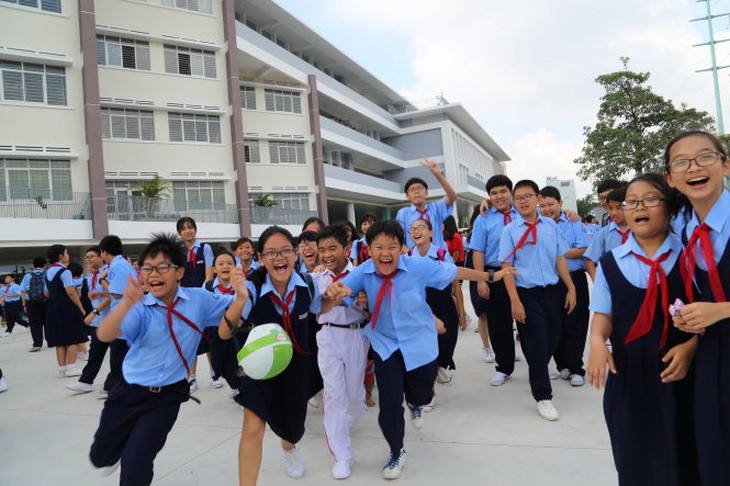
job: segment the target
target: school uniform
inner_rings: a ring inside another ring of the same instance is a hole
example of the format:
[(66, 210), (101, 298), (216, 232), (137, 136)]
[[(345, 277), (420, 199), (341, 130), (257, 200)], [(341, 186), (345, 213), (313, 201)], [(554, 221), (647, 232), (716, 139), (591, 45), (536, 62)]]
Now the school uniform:
[(201, 243), (199, 240), (195, 240), (191, 248), (185, 248), (186, 255), (185, 272), (179, 284), (183, 287), (195, 287), (200, 288), (204, 283), (206, 279), (206, 268), (213, 266), (214, 257), (212, 249), (210, 245), (205, 243)]
[[(515, 356), (515, 341), (513, 328), (514, 322), (512, 318), (509, 296), (503, 281), (489, 283), (490, 299), (485, 299), (478, 295), (476, 282), (469, 283), (471, 301), (477, 316), (486, 312), (491, 346), (495, 353), (496, 371), (510, 376), (514, 370)], [(471, 253), (478, 251), (483, 253), (484, 263), (484, 270), (501, 270), (501, 261), (499, 257), (500, 238), (504, 228), (520, 215), (513, 206), (505, 213), (501, 213), (493, 206), (484, 216), (480, 216), (475, 219), (468, 245)], [(473, 262), (468, 265), (473, 267)]]
[(602, 258), (596, 274), (590, 309), (611, 316), (612, 326), (611, 338), (613, 359), (618, 373), (608, 373), (604, 397), (604, 410), (620, 486), (684, 486), (697, 483), (694, 441), (686, 417), (691, 416), (689, 378), (673, 383), (662, 383), (659, 375), (668, 365), (660, 360), (671, 348), (693, 337), (674, 328), (668, 315), (668, 304), (679, 298), (685, 300), (678, 261), (682, 248), (681, 240), (670, 232), (653, 257), (649, 258), (633, 237), (629, 237), (627, 243), (611, 251)]
[(47, 343), (48, 347), (73, 345), (86, 342), (87, 338), (82, 312), (70, 298), (66, 292), (66, 288), (73, 287), (73, 281), (70, 271), (60, 263), (53, 263), (46, 273), (45, 282), (49, 295), (45, 326)]
[[(335, 460), (349, 462), (354, 458), (352, 446), (349, 434), (350, 424), (358, 421), (366, 411), (364, 383), (367, 352), (370, 344), (361, 329), (367, 324), (364, 312), (356, 302), (349, 305), (340, 305), (316, 318), (321, 327), (316, 336), (318, 348), (317, 359), (324, 386), (323, 405), (323, 419), (327, 445)], [(347, 276), (355, 268), (349, 261), (339, 276), (328, 270), (313, 276), (316, 286), (320, 292), (324, 293), (330, 284)]]
[[(426, 288), (426, 300), (434, 315), (442, 321), (446, 329), (446, 333), (438, 335), (439, 354), (437, 360), (438, 366), (447, 369), (455, 370), (456, 368), (453, 356), (458, 338), (458, 313), (453, 296), (452, 286), (448, 285), (444, 289)], [(408, 253), (415, 258), (429, 258), (436, 261), (446, 262), (454, 264), (453, 258), (443, 249), (431, 244), (426, 254), (422, 256), (416, 247)]]
[[(132, 265), (121, 255), (116, 255), (108, 265), (108, 270), (106, 278), (108, 285), (108, 293), (118, 295), (119, 297), (110, 296), (110, 302), (109, 311), (113, 310), (121, 300), (127, 285), (130, 276), (136, 280), (137, 278), (137, 273)], [(123, 337), (115, 340), (109, 346), (110, 359), (109, 357), (110, 370), (105, 382), (105, 389), (109, 390), (114, 384), (114, 383), (122, 378), (122, 364), (128, 350), (128, 346)]]
[[(704, 486), (726, 485), (730, 476), (730, 386), (730, 319), (726, 319), (706, 328), (704, 335), (700, 336), (695, 361), (695, 411), (694, 415), (701, 481)], [(702, 224), (694, 212), (687, 225), (683, 239), (688, 243), (684, 257), (695, 255), (694, 279), (685, 272), (685, 287), (692, 280), (696, 286), (687, 289), (688, 301), (727, 302), (730, 295), (730, 214), (730, 192), (724, 190), (719, 199), (713, 206)], [(708, 234), (711, 247), (703, 248), (702, 239)], [(715, 262), (707, 262), (704, 257), (705, 252), (712, 253)]]
[(45, 283), (45, 270), (42, 268), (35, 268), (25, 274), (21, 283), (21, 288), (25, 293), (26, 309), (28, 316), (33, 344), (33, 347), (42, 347), (43, 341), (44, 328), (46, 319), (47, 298), (42, 294), (30, 296), (31, 286), (31, 280), (35, 274), (43, 280), (43, 291), (47, 290)]
[(622, 231), (618, 225), (614, 221), (610, 221), (608, 224), (600, 229), (588, 246), (584, 254), (584, 258), (588, 259), (597, 264), (601, 257), (613, 249), (626, 242), (630, 233), (630, 229), (628, 226)]
[(585, 230), (589, 241), (592, 241), (595, 236), (600, 229), (600, 226), (596, 224), (586, 224), (585, 226)]
[[(217, 328), (212, 327), (204, 329), (204, 333), (207, 337), (207, 347), (210, 353), (211, 368), (213, 373), (213, 379), (217, 380), (222, 376), (232, 389), (238, 389), (239, 385), (238, 366), (235, 347), (232, 340), (224, 340), (219, 337)], [(235, 295), (235, 291), (230, 283), (224, 286), (216, 276), (212, 281), (207, 282), (203, 287), (208, 291), (216, 294), (225, 295)]]
[[(589, 307), (589, 291), (584, 258), (565, 258), (571, 278), (576, 290), (576, 305), (571, 314), (563, 311), (563, 317), (561, 337), (555, 350), (554, 357), (558, 370), (568, 369), (571, 375), (585, 376), (583, 357), (586, 341), (590, 314)], [(580, 221), (570, 222), (563, 211), (556, 222), (561, 235), (570, 249), (579, 248), (586, 248), (590, 243), (584, 226)]]
[(120, 327), (122, 337), (130, 346), (123, 364), (123, 377), (114, 384), (105, 403), (90, 452), (91, 462), (97, 467), (111, 466), (121, 460), (120, 485), (149, 485), (153, 478), (153, 461), (162, 448), (177, 418), (180, 405), (189, 399), (189, 385), (186, 378), (204, 327), (218, 326), (227, 308), (232, 304), (234, 297), (213, 294), (205, 290), (179, 287), (172, 305), (168, 306), (151, 294), (145, 295), (125, 316)]
[[(248, 269), (243, 269), (244, 271), (245, 276), (248, 277), (251, 273), (252, 272), (257, 269), (261, 266), (259, 262), (252, 260), (250, 264)], [(235, 257), (236, 266), (239, 266), (243, 268), (243, 265), (241, 260), (239, 257)]]
[(6, 331), (11, 334), (16, 323), (25, 327), (26, 324), (22, 317), (22, 304), (20, 295), (21, 293), (21, 287), (17, 283), (13, 282), (0, 287), (0, 297), (4, 297), (5, 316), (6, 322)]
[[(399, 259), (395, 273), (387, 277), (379, 274), (371, 259), (356, 268), (342, 281), (355, 297), (361, 290), (366, 292), (371, 314), (371, 323), (364, 328), (364, 333), (372, 345), (375, 361), (375, 375), (378, 383), (380, 406), (378, 422), (392, 453), (397, 458), (402, 448), (405, 428), (403, 401), (404, 397), (411, 406), (420, 407), (430, 402), (433, 397), (433, 387), (437, 371), (438, 344), (436, 331), (431, 310), (426, 302), (426, 287), (442, 289), (450, 285), (456, 276), (457, 268), (454, 264), (403, 255)], [(354, 298), (349, 297), (346, 304)]]
[(501, 235), (499, 259), (503, 262), (512, 263), (518, 270), (515, 281), (520, 300), (524, 307), (526, 318), (524, 323), (517, 323), (521, 346), (529, 367), (529, 377), (532, 394), (536, 401), (548, 400), (552, 399), (552, 390), (548, 373), (548, 364), (554, 352), (561, 335), (565, 296), (565, 289), (558, 284), (560, 279), (556, 265), (556, 258), (564, 255), (569, 249), (559, 232), (557, 225), (552, 219), (538, 215), (536, 222), (532, 225), (519, 216), (505, 227)]
[[(97, 330), (100, 323), (109, 313), (109, 305), (91, 321), (90, 328), (91, 344), (89, 348), (89, 355), (88, 360), (83, 369), (79, 382), (92, 385), (100, 370), (107, 352), (110, 347), (110, 343), (99, 340), (97, 336)], [(84, 277), (84, 284), (88, 289), (88, 293), (97, 292), (106, 292), (101, 281), (101, 273), (107, 270), (107, 266), (105, 265), (92, 273)], [(114, 373), (109, 373), (102, 388), (108, 392), (118, 377)], [(104, 299), (104, 298), (89, 299), (92, 311), (98, 307)]]
[(412, 240), (408, 231), (414, 221), (424, 219), (430, 222), (432, 226), (433, 234), (432, 241), (436, 246), (445, 248), (446, 246), (443, 236), (442, 229), (442, 223), (453, 211), (453, 204), (446, 206), (446, 197), (443, 198), (426, 204), (423, 210), (420, 210), (413, 204), (399, 209), (396, 215), (396, 220), (404, 228), (406, 244), (409, 248), (413, 247), (415, 244)]
[(366, 261), (370, 258), (370, 252), (367, 243), (365, 234), (362, 237), (355, 241), (351, 248), (350, 256), (349, 257), (352, 262), (357, 261), (359, 265)]

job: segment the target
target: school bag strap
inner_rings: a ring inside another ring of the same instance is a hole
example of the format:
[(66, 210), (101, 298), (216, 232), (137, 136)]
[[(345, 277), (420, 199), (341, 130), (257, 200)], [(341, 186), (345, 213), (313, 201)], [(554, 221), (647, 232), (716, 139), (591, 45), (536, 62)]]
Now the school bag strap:
[(214, 292), (214, 286), (213, 288), (214, 280), (210, 280), (206, 282), (205, 281), (204, 287), (207, 291), (212, 292)]

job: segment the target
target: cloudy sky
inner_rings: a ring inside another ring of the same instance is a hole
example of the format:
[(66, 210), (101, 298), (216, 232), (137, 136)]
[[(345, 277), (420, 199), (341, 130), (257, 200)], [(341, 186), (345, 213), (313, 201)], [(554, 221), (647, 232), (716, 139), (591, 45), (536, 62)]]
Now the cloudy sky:
[[(572, 162), (582, 147), (582, 126), (594, 124), (602, 92), (593, 80), (599, 75), (621, 69), (620, 56), (630, 57), (630, 69), (652, 73), (650, 84), (656, 92), (678, 104), (683, 102), (716, 116), (711, 74), (694, 72), (710, 66), (709, 47), (691, 47), (707, 40), (706, 22), (689, 23), (690, 19), (705, 16), (704, 4), (689, 0), (513, 0), (276, 0), (281, 5), (376, 76), (415, 103), (431, 101), (441, 92), (448, 101), (462, 103), (511, 157), (507, 174), (516, 179), (531, 177), (542, 185), (546, 176), (576, 178), (579, 197), (590, 191), (590, 183), (577, 180), (577, 168)], [(730, 69), (720, 71), (726, 130), (730, 132)], [(726, 16), (714, 22), (716, 39), (730, 38), (730, 20)], [(717, 46), (718, 65), (730, 65), (730, 41)], [(714, 14), (730, 12), (730, 0), (710, 0)]]

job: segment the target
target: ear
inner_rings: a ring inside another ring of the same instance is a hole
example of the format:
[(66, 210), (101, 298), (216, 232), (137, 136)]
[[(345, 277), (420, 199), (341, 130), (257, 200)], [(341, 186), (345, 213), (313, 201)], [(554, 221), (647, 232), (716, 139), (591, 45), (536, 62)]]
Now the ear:
[(665, 179), (668, 185), (672, 188), (676, 188), (673, 182), (672, 176), (671, 172), (666, 172), (665, 175)]
[(180, 267), (176, 269), (176, 274), (178, 282), (179, 281), (183, 278), (185, 272), (185, 268), (184, 267)]

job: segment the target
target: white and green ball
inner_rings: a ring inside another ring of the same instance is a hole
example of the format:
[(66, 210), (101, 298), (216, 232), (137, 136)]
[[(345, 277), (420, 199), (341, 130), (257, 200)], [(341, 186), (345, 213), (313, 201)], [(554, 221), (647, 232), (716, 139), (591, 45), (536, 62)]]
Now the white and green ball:
[(283, 372), (291, 361), (293, 352), (292, 343), (286, 332), (279, 324), (270, 323), (256, 326), (252, 329), (244, 345), (237, 353), (238, 362), (246, 376), (256, 380), (264, 380), (272, 378)]

